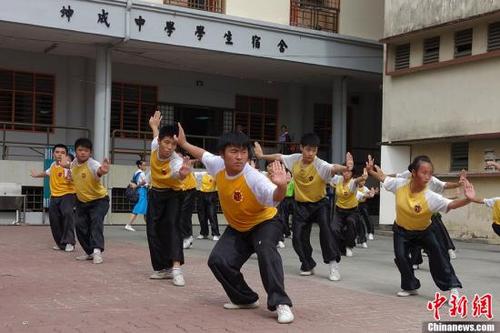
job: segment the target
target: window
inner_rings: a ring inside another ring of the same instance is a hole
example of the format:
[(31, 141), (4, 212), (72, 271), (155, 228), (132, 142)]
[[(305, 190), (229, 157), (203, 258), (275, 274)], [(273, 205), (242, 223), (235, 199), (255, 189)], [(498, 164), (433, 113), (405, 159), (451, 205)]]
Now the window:
[(463, 169), (468, 169), (468, 156), (469, 146), (468, 142), (463, 142), (459, 143), (452, 143), (451, 148), (451, 164), (450, 171), (459, 171)]
[(496, 22), (488, 25), (488, 45), (487, 47), (488, 51), (499, 50), (500, 48), (500, 22)]
[[(47, 131), (47, 127), (53, 125), (55, 82), (55, 78), (51, 75), (42, 74), (0, 70), (0, 122), (9, 122), (26, 123), (26, 125), (11, 125), (7, 126), (8, 129), (17, 130)], [(35, 126), (35, 124), (48, 125), (47, 126)]]
[(471, 29), (468, 29), (464, 30), (455, 32), (455, 46), (454, 57), (456, 58), (466, 56), (468, 56), (472, 54), (472, 42), (473, 30)]
[(212, 12), (222, 13), (224, 12), (223, 7), (223, 0), (164, 0), (163, 3), (166, 4), (173, 5), (201, 10)]
[(425, 39), (424, 41), (424, 45), (423, 64), (427, 64), (437, 62), (439, 61), (440, 38), (441, 37), (432, 37), (434, 38)]
[(410, 60), (410, 43), (402, 45), (398, 45), (396, 46), (395, 57), (395, 70), (397, 70), (409, 68)]
[(119, 83), (112, 83), (112, 90), (111, 115), (111, 131), (116, 130), (122, 130), (121, 137), (141, 137), (139, 133), (129, 133), (141, 131), (149, 132), (149, 119), (155, 112), (157, 104), (157, 88), (152, 86), (147, 86)]
[(31, 212), (42, 212), (43, 210), (43, 187), (39, 186), (22, 186), (22, 194), (27, 196), (26, 197), (26, 211)]
[(129, 213), (132, 211), (134, 204), (133, 204), (129, 201), (125, 195), (125, 192), (126, 188), (118, 188), (114, 187), (116, 188), (112, 188), (111, 194), (111, 209), (112, 213)]
[(332, 32), (338, 32), (339, 0), (291, 0), (290, 7), (290, 25), (303, 27), (318, 30)]
[(248, 135), (252, 140), (277, 141), (278, 126), (278, 100), (266, 98), (257, 97), (239, 96), (236, 96), (236, 107), (234, 115), (235, 126), (242, 126), (242, 131)]
[(314, 132), (318, 135), (320, 139), (320, 143), (323, 145), (330, 145), (332, 138), (332, 104), (314, 104)]

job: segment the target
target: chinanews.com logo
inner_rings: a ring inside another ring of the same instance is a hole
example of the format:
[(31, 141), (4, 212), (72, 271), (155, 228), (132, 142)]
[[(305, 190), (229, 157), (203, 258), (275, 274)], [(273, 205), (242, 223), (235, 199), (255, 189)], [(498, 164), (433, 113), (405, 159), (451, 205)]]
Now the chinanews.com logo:
[[(482, 295), (474, 294), (472, 300), (469, 300), (466, 295), (459, 296), (451, 294), (450, 299), (436, 291), (433, 300), (427, 303), (427, 310), (431, 312), (435, 321), (423, 323), (422, 331), (426, 333), (429, 332), (500, 332), (496, 329), (500, 327), (498, 322), (490, 321), (494, 318), (493, 313), (492, 295), (489, 293)], [(446, 310), (449, 318), (456, 318), (461, 321), (441, 321), (441, 316)], [(474, 321), (463, 321), (468, 317), (474, 319)], [(477, 321), (477, 319), (487, 319), (484, 321)]]

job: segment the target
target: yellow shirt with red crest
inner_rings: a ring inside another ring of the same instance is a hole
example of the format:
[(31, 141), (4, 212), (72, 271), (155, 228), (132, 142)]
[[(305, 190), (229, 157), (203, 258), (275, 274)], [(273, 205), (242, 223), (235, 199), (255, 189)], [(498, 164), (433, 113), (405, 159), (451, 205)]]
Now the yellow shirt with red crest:
[(74, 186), (69, 176), (70, 172), (68, 169), (62, 167), (55, 162), (53, 162), (49, 168), (45, 172), (46, 175), (49, 176), (49, 181), (51, 196), (55, 197), (59, 197), (63, 196), (67, 194), (74, 194), (75, 190)]
[(183, 181), (179, 179), (179, 170), (181, 169), (183, 162), (182, 158), (177, 153), (173, 152), (168, 159), (160, 159), (158, 155), (159, 144), (158, 143), (158, 138), (154, 138), (151, 145), (150, 169), (151, 177), (151, 184), (153, 188), (163, 189), (182, 190), (185, 188)]

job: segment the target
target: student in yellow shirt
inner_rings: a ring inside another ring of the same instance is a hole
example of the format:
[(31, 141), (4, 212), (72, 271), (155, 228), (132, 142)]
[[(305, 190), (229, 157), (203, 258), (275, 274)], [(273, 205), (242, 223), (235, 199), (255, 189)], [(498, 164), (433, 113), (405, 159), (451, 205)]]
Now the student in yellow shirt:
[(258, 295), (246, 284), (240, 269), (253, 253), (257, 254), (260, 272), (264, 287), (268, 295), (267, 305), (269, 310), (277, 312), (279, 323), (291, 323), (294, 317), (290, 308), (293, 304), (284, 289), (284, 276), (282, 260), (276, 246), (283, 232), (276, 206), (285, 196), (287, 183), (285, 169), (278, 163), (274, 163), (271, 180), (248, 164), (251, 151), (250, 139), (243, 133), (225, 133), (220, 137), (218, 145), (220, 156), (216, 156), (187, 142), (183, 129), (179, 123), (178, 144), (192, 156), (202, 161), (210, 175), (214, 177), (217, 183), (219, 200), (228, 224), (223, 234), (213, 249), (208, 260), (208, 265), (228, 295), (230, 302), (224, 305), (224, 309), (245, 309), (258, 307)]
[(189, 158), (181, 158), (175, 151), (177, 144), (174, 138), (177, 133), (177, 127), (170, 125), (160, 127), (162, 117), (160, 112), (156, 111), (150, 119), (149, 123), (153, 133), (153, 140), (151, 146), (150, 168), (151, 174), (151, 188), (148, 195), (147, 225), (146, 230), (151, 260), (154, 271), (150, 279), (172, 279), (173, 285), (182, 287), (186, 284), (181, 267), (184, 263), (183, 244), (180, 215), (180, 209), (183, 199), (183, 181), (191, 171)]
[(333, 281), (340, 280), (339, 264), (341, 255), (338, 245), (339, 240), (335, 238), (330, 225), (330, 211), (329, 202), (326, 196), (326, 186), (330, 181), (333, 175), (339, 172), (352, 169), (354, 163), (350, 153), (346, 154), (347, 166), (327, 163), (316, 156), (320, 142), (319, 138), (314, 132), (302, 135), (300, 147), (301, 154), (284, 155), (278, 154), (264, 155), (261, 147), (256, 141), (254, 145), (256, 157), (270, 161), (277, 160), (283, 162), (286, 168), (291, 171), (295, 184), (294, 193), (295, 203), (292, 224), (292, 244), (301, 262), (300, 275), (307, 276), (313, 275), (316, 263), (312, 257), (312, 249), (310, 238), (312, 223), (317, 223), (320, 230), (320, 244), (324, 263), (330, 264), (329, 279)]
[[(361, 180), (365, 180), (368, 177), (366, 169), (361, 177), (353, 178), (354, 169), (349, 170), (344, 170), (341, 175), (335, 175), (332, 179), (330, 184), (335, 187), (335, 213), (332, 225), (332, 230), (334, 234), (339, 241), (339, 250), (348, 257), (352, 257), (355, 244), (356, 236), (360, 221), (358, 208), (357, 189), (358, 184)], [(367, 248), (366, 241), (366, 236), (364, 233), (359, 240), (363, 247)]]
[(361, 223), (365, 227), (360, 227), (358, 231), (358, 236), (361, 230), (364, 233), (368, 233), (368, 240), (374, 240), (374, 224), (369, 214), (367, 200), (372, 198), (379, 192), (379, 188), (373, 188), (369, 189), (365, 185), (367, 180), (363, 179), (358, 184), (357, 195), (358, 203), (358, 207), (360, 215)]
[(62, 144), (56, 144), (53, 148), (53, 159), (54, 161), (46, 171), (38, 172), (32, 169), (31, 176), (37, 178), (49, 177), (50, 192), (51, 194), (49, 208), (49, 217), (50, 225), (53, 237), (56, 244), (53, 248), (55, 250), (64, 250), (67, 252), (73, 252), (75, 243), (75, 232), (74, 209), (76, 200), (74, 187), (69, 175), (69, 170), (61, 166), (61, 162), (65, 162), (68, 157), (68, 150), (66, 146)]
[(217, 212), (217, 193), (216, 182), (214, 178), (206, 172), (199, 173), (200, 182), (200, 186), (197, 203), (198, 215), (200, 226), (200, 234), (196, 239), (208, 239), (209, 231), (209, 222), (214, 242), (220, 240)]
[(474, 200), (473, 201), (480, 204), (484, 204), (488, 207), (492, 209), (492, 228), (495, 233), (500, 236), (500, 197), (496, 197), (492, 198), (474, 198)]
[(196, 189), (197, 183), (194, 173), (190, 172), (182, 182), (183, 184), (182, 190), (183, 192), (183, 199), (181, 205), (180, 215), (181, 225), (181, 232), (183, 240), (183, 249), (187, 249), (192, 247), (193, 241), (192, 215), (194, 210), (197, 191)]
[(446, 198), (430, 190), (427, 185), (431, 179), (433, 171), (433, 164), (427, 156), (417, 156), (408, 168), (412, 175), (409, 179), (389, 177), (385, 175), (381, 169), (375, 165), (372, 158), (368, 155), (367, 169), (369, 174), (381, 182), (386, 190), (395, 193), (396, 201), (396, 220), (393, 226), (395, 261), (401, 275), (401, 290), (396, 295), (403, 297), (419, 294), (420, 282), (415, 276), (409, 256), (409, 249), (414, 245), (420, 246), (428, 253), (430, 270), (434, 283), (443, 291), (450, 291), (450, 301), (453, 297), (458, 297), (458, 288), (463, 288), (457, 277), (443, 246), (439, 243), (440, 239), (435, 232), (435, 224), (431, 223), (431, 217), (433, 213), (438, 212), (446, 213), (450, 210), (462, 207), (470, 203), (475, 195), (474, 188), (465, 177), (463, 178), (464, 192), (465, 198), (452, 200)]
[(91, 157), (93, 145), (89, 139), (85, 138), (76, 139), (75, 146), (76, 157), (70, 165), (71, 175), (75, 189), (77, 199), (76, 204), (76, 233), (79, 242), (86, 254), (75, 259), (80, 260), (93, 260), (93, 264), (99, 264), (103, 262), (102, 253), (104, 250), (104, 244), (103, 225), (105, 216), (109, 209), (109, 201), (108, 192), (101, 182), (101, 177), (105, 175), (109, 172), (109, 163), (106, 158), (100, 163)]

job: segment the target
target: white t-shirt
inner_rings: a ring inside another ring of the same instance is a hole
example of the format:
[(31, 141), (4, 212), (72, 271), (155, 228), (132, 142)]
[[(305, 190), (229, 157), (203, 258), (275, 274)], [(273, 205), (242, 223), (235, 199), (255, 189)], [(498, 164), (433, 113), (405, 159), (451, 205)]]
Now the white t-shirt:
[[(149, 184), (148, 183), (145, 172), (144, 171), (139, 169), (134, 173), (133, 178), (134, 179), (136, 180), (136, 184), (140, 187), (145, 187)], [(142, 184), (140, 183), (145, 182)]]

